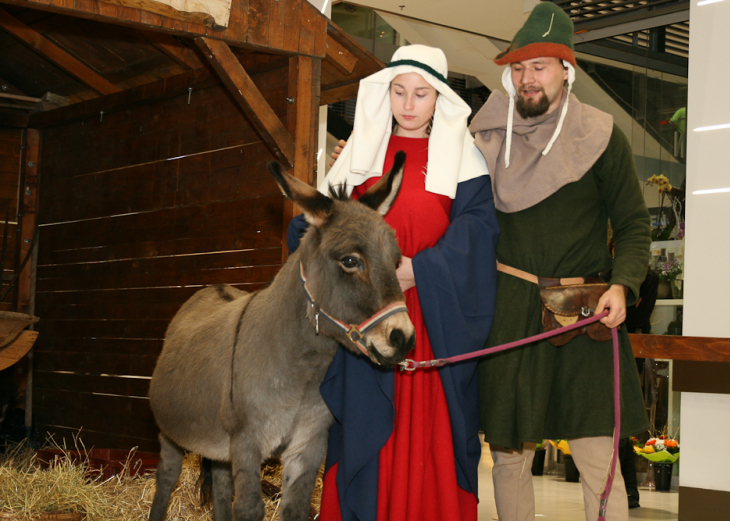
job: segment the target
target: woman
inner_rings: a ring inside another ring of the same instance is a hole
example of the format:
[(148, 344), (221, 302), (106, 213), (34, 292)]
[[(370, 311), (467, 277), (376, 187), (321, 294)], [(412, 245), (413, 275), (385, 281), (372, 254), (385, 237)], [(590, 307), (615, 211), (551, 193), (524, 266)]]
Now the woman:
[[(441, 50), (420, 45), (399, 48), (388, 67), (360, 82), (353, 134), (319, 190), (327, 194), (331, 185), (346, 184), (356, 199), (391, 167), (395, 153), (403, 149), (407, 154), (403, 182), (397, 200), (385, 219), (395, 230), (403, 256), (397, 273), (416, 332), (416, 346), (409, 356), (417, 361), (446, 357), (483, 348), (492, 321), (496, 274), (494, 253), (498, 232), (489, 176), (482, 157), (466, 128), (470, 109), (448, 85), (446, 58)], [(480, 452), (475, 361), (411, 372), (381, 369), (341, 347), (321, 386), (322, 395), (336, 418), (330, 432), (320, 520), (359, 520), (373, 521), (477, 520), (477, 468)]]

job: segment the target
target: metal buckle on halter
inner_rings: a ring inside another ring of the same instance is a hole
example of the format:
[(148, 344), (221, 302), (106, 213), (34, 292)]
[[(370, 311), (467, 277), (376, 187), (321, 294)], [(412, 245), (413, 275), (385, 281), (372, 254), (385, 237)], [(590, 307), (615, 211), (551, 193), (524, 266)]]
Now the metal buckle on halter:
[[(347, 337), (354, 343), (364, 340), (364, 334), (359, 330), (357, 325), (349, 324), (349, 329), (346, 333)], [(356, 334), (358, 338), (353, 337)]]
[(588, 318), (593, 311), (590, 307), (584, 306), (582, 307), (581, 308), (581, 315)]
[(413, 360), (409, 359), (405, 359), (397, 365), (401, 366), (401, 371), (405, 370), (406, 371), (415, 371), (418, 366), (418, 364)]

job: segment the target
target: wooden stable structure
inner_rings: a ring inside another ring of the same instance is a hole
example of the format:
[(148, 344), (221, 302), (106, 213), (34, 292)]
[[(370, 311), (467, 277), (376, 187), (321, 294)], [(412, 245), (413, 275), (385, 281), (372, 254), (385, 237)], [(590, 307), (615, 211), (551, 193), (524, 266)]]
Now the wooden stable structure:
[(318, 106), (356, 96), (358, 80), (384, 66), (305, 0), (233, 0), (229, 27), (222, 31), (130, 7), (89, 0), (0, 0), (0, 175), (7, 190), (0, 197), (15, 200), (19, 209), (16, 258), (21, 258), (36, 244), (37, 252), (17, 293), (15, 310), (39, 316), (32, 368), (32, 412), (40, 431), (69, 439), (80, 430), (86, 447), (158, 450), (157, 430), (146, 400), (148, 385), (168, 322), (183, 302), (202, 286), (224, 282), (249, 291), (263, 287), (276, 274), (284, 256), (282, 237), (294, 209), (286, 202), (265, 167), (274, 158), (291, 168), (292, 174), (312, 184), (317, 153)]

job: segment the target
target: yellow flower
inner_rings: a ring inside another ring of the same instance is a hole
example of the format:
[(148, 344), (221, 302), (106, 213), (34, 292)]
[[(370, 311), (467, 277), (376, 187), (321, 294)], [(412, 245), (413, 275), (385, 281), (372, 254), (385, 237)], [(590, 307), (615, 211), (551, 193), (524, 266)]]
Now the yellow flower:
[(657, 185), (659, 193), (672, 191), (672, 187), (669, 182), (666, 176), (662, 175), (653, 175), (646, 181), (646, 185)]
[(562, 451), (564, 455), (569, 455), (571, 454), (567, 440), (559, 440), (556, 442), (552, 440), (550, 440), (550, 442), (553, 446)]

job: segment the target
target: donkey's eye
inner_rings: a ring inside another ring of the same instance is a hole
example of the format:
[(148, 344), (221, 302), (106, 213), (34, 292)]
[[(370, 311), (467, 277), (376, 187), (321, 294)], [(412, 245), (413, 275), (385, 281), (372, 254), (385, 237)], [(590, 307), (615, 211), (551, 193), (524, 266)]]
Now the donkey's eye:
[(359, 257), (354, 255), (346, 255), (340, 258), (340, 262), (343, 267), (347, 271), (353, 271), (359, 268), (361, 264), (361, 261)]

